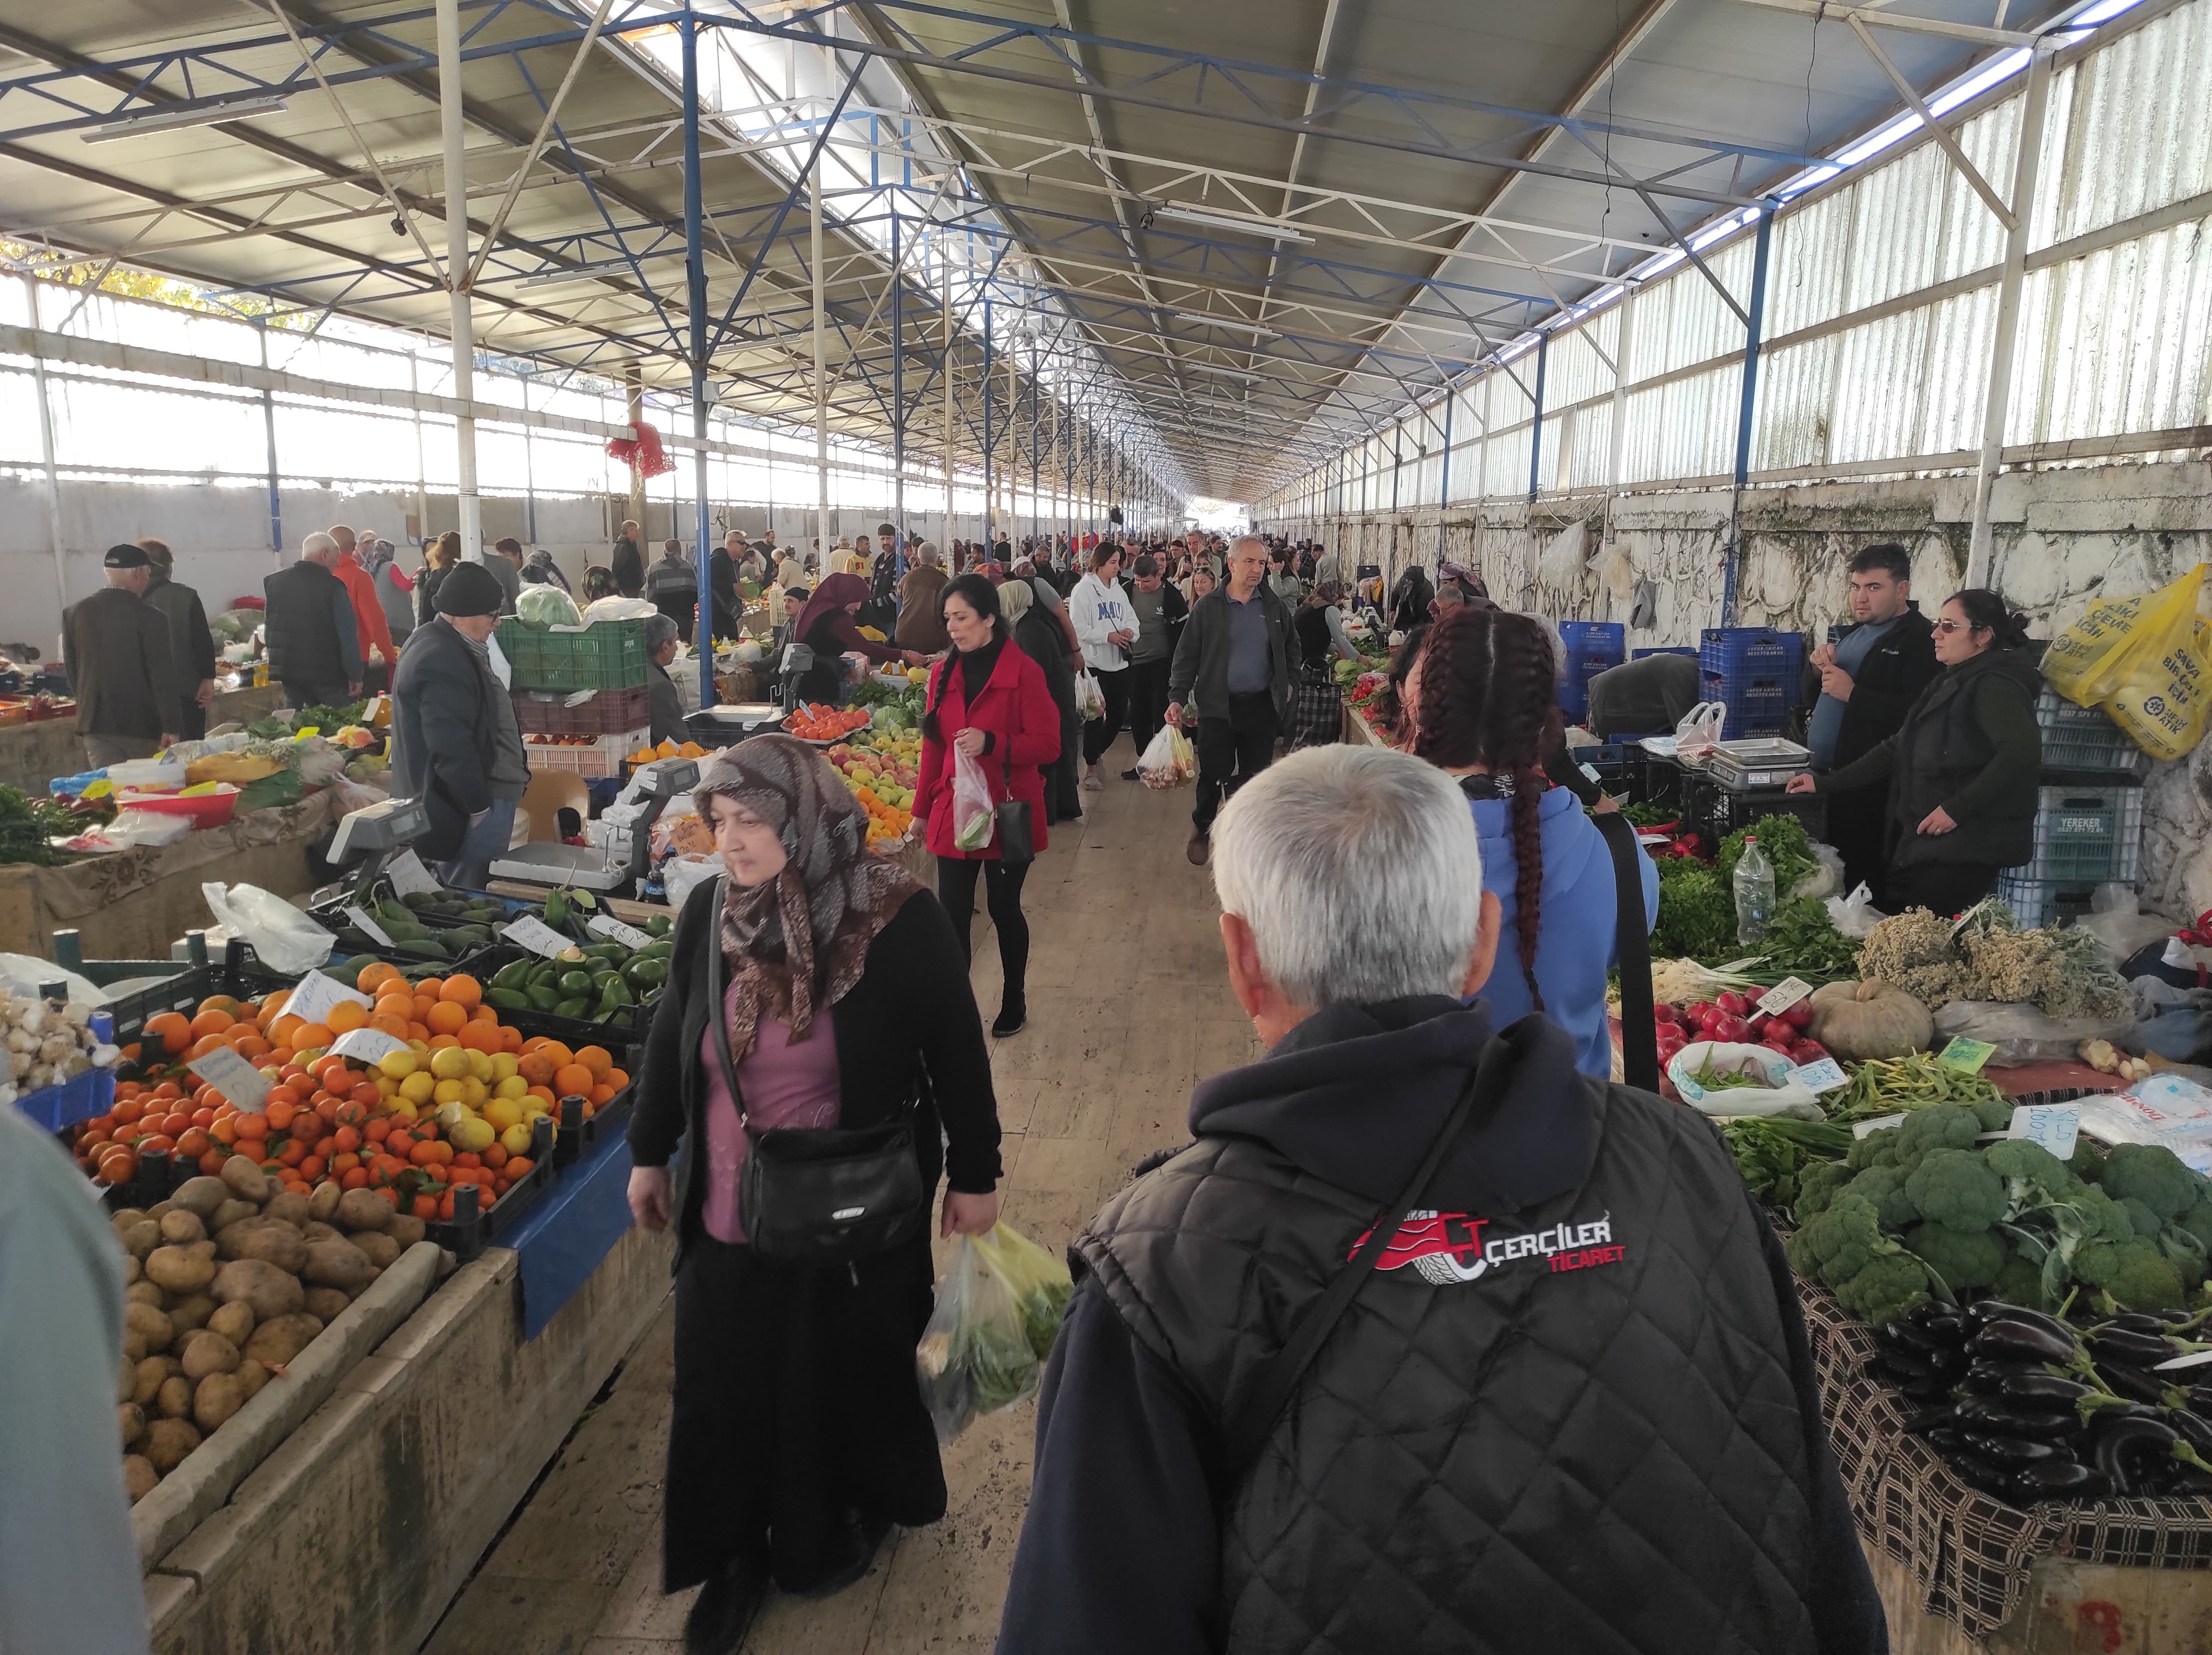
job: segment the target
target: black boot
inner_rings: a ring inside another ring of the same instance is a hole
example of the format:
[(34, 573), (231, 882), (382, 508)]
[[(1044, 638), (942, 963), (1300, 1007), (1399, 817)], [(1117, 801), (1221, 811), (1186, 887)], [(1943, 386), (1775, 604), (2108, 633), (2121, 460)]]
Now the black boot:
[(793, 1594), (807, 1599), (820, 1599), (834, 1596), (860, 1581), (868, 1572), (892, 1525), (879, 1519), (856, 1522), (852, 1526), (855, 1549), (853, 1561), (823, 1579)]
[(737, 1655), (767, 1593), (770, 1580), (767, 1571), (741, 1561), (733, 1562), (709, 1579), (695, 1601), (685, 1624), (684, 1641), (684, 1655)]
[(1021, 1031), (1026, 1021), (1025, 996), (1022, 989), (1017, 988), (1006, 993), (1002, 999), (1002, 1009), (990, 1028), (992, 1035), (999, 1039), (1008, 1038)]

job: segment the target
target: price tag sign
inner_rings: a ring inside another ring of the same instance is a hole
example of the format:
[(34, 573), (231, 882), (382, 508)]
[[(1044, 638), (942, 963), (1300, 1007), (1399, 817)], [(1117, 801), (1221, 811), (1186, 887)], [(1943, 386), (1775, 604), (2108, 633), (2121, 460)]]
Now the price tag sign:
[(1765, 993), (1755, 1003), (1758, 1009), (1770, 1016), (1777, 1015), (1812, 992), (1813, 985), (1792, 975)]
[(2185, 1354), (2154, 1365), (2151, 1372), (2164, 1372), (2185, 1369), (2212, 1362), (2212, 1351), (2200, 1351)]
[(1969, 1075), (1978, 1074), (1996, 1049), (1993, 1044), (1960, 1036), (1954, 1038), (1938, 1055), (1937, 1061), (1945, 1067)]
[(395, 891), (401, 896), (419, 894), (435, 894), (441, 888), (437, 881), (433, 877), (413, 849), (406, 848), (396, 854), (387, 864), (386, 870)]
[(532, 916), (522, 916), (507, 924), (501, 933), (506, 939), (545, 957), (555, 957), (574, 945), (570, 938)]
[(1901, 1125), (1907, 1118), (1906, 1112), (1899, 1112), (1878, 1118), (1855, 1123), (1852, 1129), (1855, 1138), (1863, 1138), (1873, 1133)]
[(349, 1002), (371, 1009), (374, 1003), (368, 997), (316, 972), (309, 972), (286, 1000), (283, 1009), (311, 1023), (325, 1023), (327, 1013), (337, 1004)]
[(405, 1042), (381, 1030), (364, 1027), (349, 1031), (337, 1040), (330, 1049), (334, 1053), (369, 1064), (374, 1063), (393, 1052), (407, 1049)]
[(188, 1063), (187, 1067), (243, 1112), (263, 1113), (272, 1082), (244, 1057), (229, 1046), (218, 1046)]
[(365, 909), (358, 905), (349, 905), (344, 911), (349, 918), (365, 933), (376, 942), (388, 948), (392, 946), (392, 939)]
[(2037, 1143), (2063, 1161), (2073, 1155), (2079, 1129), (2081, 1112), (2077, 1105), (2021, 1106), (2014, 1107), (2010, 1126), (2005, 1136)]
[(641, 949), (650, 945), (654, 939), (649, 933), (602, 913), (586, 921), (586, 930), (634, 950)]
[(1850, 1080), (1833, 1058), (1826, 1058), (1796, 1068), (1788, 1078), (1817, 1094), (1846, 1086)]

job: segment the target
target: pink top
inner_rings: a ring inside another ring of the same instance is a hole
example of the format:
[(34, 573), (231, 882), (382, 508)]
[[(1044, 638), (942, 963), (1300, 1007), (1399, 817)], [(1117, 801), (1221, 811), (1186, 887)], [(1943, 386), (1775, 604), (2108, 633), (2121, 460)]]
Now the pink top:
[[(735, 1065), (753, 1130), (834, 1127), (840, 1116), (840, 1072), (835, 1040), (834, 1008), (817, 1011), (804, 1043), (790, 1046), (788, 1023), (763, 1017), (753, 1049)], [(720, 1031), (711, 1028), (703, 1034), (701, 1056), (708, 1086), (706, 1123), (707, 1184), (702, 1217), (707, 1234), (725, 1243), (743, 1244), (746, 1239), (738, 1214), (739, 1177), (749, 1147), (747, 1134), (725, 1079), (719, 1050)]]

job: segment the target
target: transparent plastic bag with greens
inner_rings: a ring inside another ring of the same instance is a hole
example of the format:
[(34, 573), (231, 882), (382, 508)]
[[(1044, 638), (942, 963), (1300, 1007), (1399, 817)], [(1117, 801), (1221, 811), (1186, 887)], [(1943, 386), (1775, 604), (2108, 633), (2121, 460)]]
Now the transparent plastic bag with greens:
[(1008, 1408), (1031, 1394), (1039, 1381), (1041, 1364), (1029, 1336), (1019, 1300), (975, 1238), (958, 1236), (953, 1261), (937, 1292), (934, 1309), (915, 1352), (920, 1389), (940, 1442), (950, 1442), (975, 1418)]
[(1040, 1364), (1048, 1357), (1073, 1290), (1072, 1276), (1064, 1257), (1055, 1256), (1000, 1222), (975, 1244), (1016, 1298), (1030, 1345)]
[(981, 851), (989, 845), (994, 828), (993, 800), (989, 784), (977, 760), (957, 745), (952, 748), (954, 771), (952, 797), (955, 848), (963, 852)]

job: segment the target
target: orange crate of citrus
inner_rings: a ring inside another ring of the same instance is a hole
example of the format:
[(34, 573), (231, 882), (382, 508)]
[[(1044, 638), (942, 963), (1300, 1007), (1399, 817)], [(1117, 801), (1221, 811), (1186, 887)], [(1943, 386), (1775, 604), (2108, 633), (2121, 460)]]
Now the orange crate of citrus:
[[(218, 994), (202, 1002), (191, 1017), (172, 1011), (148, 1019), (134, 1057), (149, 1079), (119, 1082), (112, 1111), (81, 1124), (73, 1145), (81, 1167), (100, 1184), (118, 1185), (135, 1177), (140, 1155), (160, 1149), (216, 1175), (228, 1159), (242, 1154), (286, 1188), (307, 1195), (325, 1184), (373, 1191), (400, 1211), (429, 1221), (452, 1218), (455, 1188), (475, 1184), (484, 1208), (531, 1171), (532, 1123), (541, 1114), (560, 1121), (565, 1098), (578, 1098), (586, 1120), (630, 1083), (607, 1049), (524, 1036), (483, 1002), (482, 985), (465, 973), (411, 979), (387, 962), (363, 965), (356, 985), (374, 1004), (341, 1003), (313, 1025), (285, 1012), (286, 990), (247, 1001)], [(238, 1051), (274, 1082), (260, 1113), (240, 1110), (185, 1067), (219, 1045)], [(372, 1063), (338, 1055), (327, 1049), (354, 1028), (373, 1028), (405, 1044)]]

